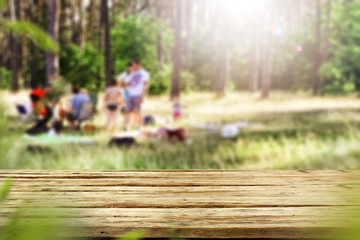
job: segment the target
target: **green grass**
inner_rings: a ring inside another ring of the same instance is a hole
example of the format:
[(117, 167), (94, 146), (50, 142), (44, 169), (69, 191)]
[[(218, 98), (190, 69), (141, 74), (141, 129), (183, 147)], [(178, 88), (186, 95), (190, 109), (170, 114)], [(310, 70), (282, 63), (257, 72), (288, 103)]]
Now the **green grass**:
[[(34, 154), (27, 152), (26, 148), (28, 144), (20, 138), (25, 128), (15, 129), (16, 118), (12, 116), (7, 116), (7, 125), (1, 128), (4, 140), (2, 144), (11, 144), (3, 154), (0, 163), (0, 168), (5, 169), (358, 169), (360, 165), (360, 100), (351, 97), (341, 98), (314, 98), (303, 95), (296, 95), (276, 94), (271, 100), (261, 101), (249, 94), (232, 94), (225, 99), (217, 100), (210, 94), (191, 94), (183, 98), (184, 111), (186, 116), (185, 121), (189, 123), (198, 123), (206, 121), (220, 121), (224, 122), (239, 121), (244, 121), (261, 124), (258, 128), (243, 129), (237, 139), (227, 140), (205, 131), (201, 131), (188, 128), (188, 133), (194, 144), (172, 143), (161, 140), (140, 142), (138, 146), (128, 150), (111, 149), (107, 145), (109, 137), (100, 130), (91, 136), (98, 142), (94, 146), (66, 145), (52, 147), (50, 153)], [(163, 116), (170, 116), (171, 106), (166, 96), (149, 99), (145, 107), (145, 112)], [(95, 119), (98, 126), (103, 126), (103, 113)]]
[[(100, 129), (91, 134), (82, 131), (81, 134), (93, 137), (97, 144), (93, 146), (73, 145), (52, 146), (50, 153), (38, 154), (29, 153), (26, 149), (28, 143), (21, 138), (26, 126), (20, 128), (16, 127), (18, 119), (11, 112), (13, 103), (7, 101), (6, 108), (0, 103), (0, 169), (7, 169), (360, 169), (360, 100), (351, 97), (343, 98), (313, 98), (302, 95), (291, 96), (283, 94), (279, 94), (267, 101), (261, 101), (247, 94), (233, 94), (225, 99), (215, 100), (211, 94), (193, 94), (184, 97), (183, 102), (185, 109), (186, 117), (185, 121), (189, 123), (196, 123), (218, 121), (226, 122), (237, 121), (247, 121), (251, 123), (257, 123), (259, 127), (241, 130), (240, 135), (235, 139), (223, 139), (219, 136), (203, 131), (187, 128), (189, 137), (193, 139), (193, 144), (173, 143), (164, 140), (140, 142), (138, 146), (128, 150), (109, 148), (107, 144), (110, 138), (102, 131), (104, 120), (101, 111), (95, 122)], [(56, 221), (47, 222), (46, 229), (33, 227), (25, 228), (20, 224), (21, 215), (15, 215), (8, 227), (2, 233), (6, 239), (47, 239), (54, 229), (61, 229)], [(166, 96), (149, 99), (144, 111), (165, 117), (170, 115), (171, 108)], [(359, 239), (359, 232), (348, 232), (348, 239)], [(358, 220), (354, 219), (354, 230), (359, 224)], [(17, 235), (5, 235), (12, 232), (16, 229)], [(44, 226), (44, 223), (34, 222), (39, 226)], [(25, 96), (21, 94), (15, 98)]]

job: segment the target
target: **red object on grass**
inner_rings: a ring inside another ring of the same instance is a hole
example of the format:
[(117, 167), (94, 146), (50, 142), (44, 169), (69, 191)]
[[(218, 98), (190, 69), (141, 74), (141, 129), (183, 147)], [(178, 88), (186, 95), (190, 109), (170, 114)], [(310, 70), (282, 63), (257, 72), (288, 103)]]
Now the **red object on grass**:
[(185, 129), (181, 128), (172, 130), (168, 129), (167, 131), (167, 134), (169, 139), (177, 139), (179, 141), (185, 141), (186, 139), (186, 134)]
[(44, 90), (40, 88), (35, 88), (37, 89), (32, 90), (31, 95), (33, 95), (39, 97), (41, 99), (45, 98), (45, 94)]

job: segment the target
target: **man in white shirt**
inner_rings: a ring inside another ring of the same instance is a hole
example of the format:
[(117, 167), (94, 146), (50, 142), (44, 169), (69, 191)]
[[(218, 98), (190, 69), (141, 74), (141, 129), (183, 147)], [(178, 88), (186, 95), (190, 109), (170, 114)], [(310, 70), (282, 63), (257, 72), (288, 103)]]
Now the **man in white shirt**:
[(128, 65), (128, 67), (127, 71), (125, 71), (122, 73), (117, 77), (117, 81), (118, 85), (122, 84), (130, 77), (133, 70), (132, 69), (132, 63), (131, 61)]
[(143, 123), (142, 119), (141, 110), (141, 106), (144, 101), (148, 89), (148, 85), (150, 80), (150, 76), (148, 72), (142, 68), (140, 61), (134, 59), (131, 63), (131, 67), (133, 71), (129, 77), (124, 80), (126, 84), (128, 93), (128, 100), (126, 104), (125, 125), (125, 130), (128, 130), (131, 116), (133, 116), (137, 129), (140, 129)]

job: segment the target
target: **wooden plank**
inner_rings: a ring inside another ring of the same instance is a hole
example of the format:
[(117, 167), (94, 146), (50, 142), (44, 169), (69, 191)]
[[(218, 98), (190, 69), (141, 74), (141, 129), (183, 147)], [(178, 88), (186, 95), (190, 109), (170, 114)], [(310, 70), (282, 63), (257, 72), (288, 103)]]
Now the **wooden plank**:
[(65, 179), (30, 179), (16, 178), (16, 184), (27, 186), (55, 186), (59, 185), (64, 186), (107, 186), (105, 187), (114, 186), (165, 186), (163, 187), (186, 186), (275, 186), (318, 185), (322, 186), (331, 185), (344, 185), (348, 184), (355, 185), (359, 185), (359, 182), (351, 179), (334, 178), (328, 179), (321, 179), (309, 178), (311, 179), (295, 177), (288, 179), (282, 179), (282, 177), (275, 177), (271, 178), (267, 177), (252, 179), (240, 178), (226, 179), (207, 179), (187, 178), (176, 179), (170, 178), (161, 179), (145, 178), (134, 178), (128, 179), (124, 178), (100, 179), (73, 179), (69, 178)]
[(135, 229), (143, 228), (147, 230), (147, 237), (154, 238), (176, 237), (197, 238), (334, 238), (346, 232), (353, 218), (360, 218), (360, 202), (358, 196), (360, 192), (360, 171), (345, 171), (331, 170), (322, 171), (304, 170), (286, 171), (282, 170), (270, 171), (120, 171), (84, 171), (58, 170), (52, 171), (13, 170), (9, 171), (0, 171), (0, 182), (10, 177), (14, 180), (10, 196), (0, 210), (0, 226), (4, 226), (11, 215), (15, 213), (19, 207), (23, 206), (21, 223), (25, 226), (39, 219), (57, 218), (66, 220), (66, 229), (60, 235), (75, 237), (116, 237)]
[[(152, 186), (80, 186), (69, 186), (59, 185), (55, 186), (51, 185), (33, 186), (29, 187), (29, 185), (19, 185), (15, 182), (12, 186), (12, 192), (20, 192), (24, 193), (31, 192), (72, 192), (110, 192), (133, 193), (209, 193), (236, 193), (253, 192), (257, 194), (260, 192), (268, 192), (277, 193), (284, 192), (288, 193), (297, 192), (318, 192), (318, 186), (308, 185), (300, 185), (281, 186), (281, 188), (270, 186), (200, 186), (192, 187), (194, 186), (184, 187), (174, 186), (170, 188), (166, 187)], [(322, 187), (322, 191), (329, 192), (338, 192), (347, 193), (350, 191), (354, 191), (359, 190), (360, 186), (348, 184), (346, 185), (325, 185)]]
[(54, 170), (48, 171), (44, 170), (34, 171), (11, 170), (7, 171), (0, 171), (0, 177), (14, 176), (19, 178), (22, 177), (35, 177), (37, 178), (42, 177), (46, 178), (47, 177), (53, 178), (54, 177), (65, 178), (69, 177), (74, 178), (114, 178), (112, 177), (121, 178), (129, 178), (134, 177), (139, 178), (143, 177), (150, 178), (163, 178), (170, 177), (174, 178), (193, 177), (199, 178), (203, 177), (207, 178), (218, 177), (224, 178), (231, 177), (251, 177), (256, 178), (261, 176), (278, 177), (280, 176), (285, 177), (294, 177), (298, 176), (303, 177), (326, 177), (330, 176), (335, 177), (339, 176), (344, 177), (348, 172), (348, 178), (356, 178), (356, 175), (360, 176), (360, 170), (355, 170), (351, 171), (347, 170), (281, 170), (250, 171), (237, 171), (213, 170), (205, 171), (207, 170), (199, 171), (155, 171), (151, 170), (135, 171), (86, 171)]

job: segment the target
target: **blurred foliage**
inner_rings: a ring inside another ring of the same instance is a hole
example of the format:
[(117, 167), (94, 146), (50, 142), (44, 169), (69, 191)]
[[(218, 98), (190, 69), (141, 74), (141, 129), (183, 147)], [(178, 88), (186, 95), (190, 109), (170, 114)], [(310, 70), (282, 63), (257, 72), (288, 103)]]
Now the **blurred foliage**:
[[(149, 88), (150, 94), (160, 94), (166, 92), (169, 88), (171, 77), (171, 70), (172, 72), (171, 61), (167, 64), (161, 65), (158, 60), (157, 51), (157, 38), (161, 30), (162, 40), (163, 38), (162, 44), (165, 51), (167, 53), (171, 53), (173, 37), (173, 33), (165, 23), (158, 23), (154, 17), (141, 17), (136, 15), (125, 18), (120, 18), (116, 19), (115, 24), (111, 31), (111, 46), (112, 56), (114, 59), (114, 74), (118, 75), (119, 74), (127, 69), (127, 65), (131, 60), (136, 59), (141, 60), (143, 66), (151, 75), (150, 87)], [(168, 54), (166, 58), (171, 58), (169, 54)]]
[(68, 81), (73, 85), (78, 87), (85, 88), (91, 91), (97, 91), (104, 86), (104, 65), (104, 61), (102, 52), (98, 49), (94, 47), (90, 44), (86, 44), (86, 45), (83, 51), (77, 45), (71, 45), (62, 49), (60, 56), (60, 74)]
[(158, 95), (163, 94), (169, 91), (170, 87), (172, 74), (172, 69), (173, 71), (172, 65), (166, 65), (159, 67), (159, 69), (158, 70), (154, 72), (150, 72), (151, 76), (151, 79), (149, 89), (149, 94), (152, 95)]
[(0, 67), (0, 89), (9, 89), (10, 87), (11, 80), (11, 76), (12, 76), (10, 71), (3, 67)]
[[(64, 240), (69, 238), (64, 238), (56, 237), (62, 230), (64, 226), (64, 218), (56, 217), (59, 210), (51, 207), (51, 203), (47, 202), (46, 205), (44, 202), (44, 208), (32, 208), (33, 212), (30, 219), (25, 213), (31, 209), (21, 206), (12, 213), (9, 214), (4, 227), (3, 225), (0, 234), (0, 240), (7, 240), (53, 240), (60, 239)], [(0, 209), (1, 211), (1, 206), (6, 200), (10, 193), (12, 183), (12, 179), (5, 179), (0, 188)], [(135, 231), (127, 233), (118, 240), (135, 240), (142, 239), (145, 235), (147, 231), (140, 229)], [(36, 200), (40, 203), (41, 199)], [(74, 240), (76, 238), (70, 238)]]
[(10, 22), (6, 22), (5, 27), (8, 31), (16, 35), (19, 35), (24, 36), (30, 40), (42, 49), (51, 51), (55, 53), (59, 53), (59, 47), (57, 43), (45, 32), (42, 29), (35, 25), (26, 21), (8, 21)]
[[(2, 228), (0, 234), (0, 239), (13, 240), (38, 240), (61, 239), (54, 237), (54, 233), (59, 230), (62, 225), (59, 220), (54, 217), (49, 215), (45, 209), (43, 210), (39, 209), (35, 212), (36, 218), (30, 219), (25, 220), (24, 209), (18, 208), (12, 213), (8, 216), (6, 224)], [(0, 205), (4, 202), (10, 193), (12, 181), (11, 179), (6, 179), (3, 183), (0, 192)], [(48, 207), (50, 205), (45, 205)]]
[(128, 62), (133, 59), (140, 59), (145, 68), (151, 71), (155, 70), (157, 67), (155, 59), (157, 58), (156, 51), (157, 25), (153, 18), (141, 18), (137, 16), (131, 16), (127, 18), (120, 18), (116, 20), (116, 25), (111, 32), (111, 39), (112, 55), (115, 60), (115, 71), (119, 72), (127, 69)]
[(0, 189), (0, 204), (2, 204), (6, 199), (10, 192), (10, 188), (12, 183), (12, 180), (10, 179), (6, 179), (3, 183)]
[(0, 156), (5, 157), (7, 153), (9, 150), (10, 142), (8, 138), (6, 137), (8, 134), (9, 130), (7, 126), (8, 126), (8, 123), (7, 118), (5, 114), (5, 107), (3, 104), (2, 96), (0, 94)]
[(58, 78), (53, 82), (51, 87), (49, 90), (46, 94), (46, 99), (52, 102), (58, 102), (64, 95), (72, 93), (71, 92), (71, 86), (67, 81), (62, 78)]
[(324, 64), (320, 70), (320, 74), (324, 79), (326, 84), (324, 91), (325, 93), (338, 94), (353, 92), (355, 91), (360, 92), (360, 48), (359, 44), (360, 38), (360, 0), (354, 0), (352, 1), (334, 2), (334, 13), (332, 25), (332, 40), (331, 38), (332, 49), (330, 61)]
[(186, 93), (190, 92), (194, 90), (200, 90), (196, 88), (195, 79), (195, 77), (191, 72), (187, 71), (182, 71), (180, 77), (181, 75), (181, 86), (180, 84), (181, 91)]
[[(29, 62), (29, 66), (23, 66), (22, 72), (24, 79), (31, 77), (31, 84), (25, 83), (34, 87), (43, 86), (45, 82), (45, 56), (44, 51), (51, 51), (58, 54), (60, 50), (58, 43), (53, 40), (42, 27), (45, 28), (46, 24), (38, 22), (36, 23), (42, 25), (41, 27), (28, 21), (18, 20), (13, 21), (9, 19), (9, 14), (6, 13), (8, 7), (8, 1), (0, 0), (0, 13), (2, 16), (0, 19), (0, 36), (2, 37), (7, 35), (8, 38), (11, 35), (17, 38), (24, 37), (28, 40), (27, 42), (29, 49), (28, 49), (30, 54), (33, 58), (31, 62)], [(9, 88), (11, 80), (6, 73), (4, 76), (4, 72), (1, 65), (0, 70), (0, 88)], [(3, 81), (4, 79), (9, 81), (6, 85)], [(4, 66), (9, 66), (11, 65), (3, 62)], [(2, 53), (2, 49), (0, 47), (0, 53)], [(46, 11), (42, 14), (47, 15)], [(41, 51), (40, 58), (38, 53)]]
[[(44, 207), (44, 209), (37, 209), (33, 213), (32, 219), (25, 220), (26, 224), (25, 227), (22, 221), (25, 217), (23, 208), (19, 208), (11, 214), (5, 226), (2, 226), (0, 233), (0, 239), (13, 240), (40, 240), (61, 239), (65, 240), (65, 238), (54, 237), (54, 233), (59, 232), (63, 224), (64, 219), (60, 220), (61, 219), (55, 217), (57, 210), (52, 208), (50, 203), (47, 203)], [(10, 193), (12, 183), (12, 179), (5, 179), (2, 184), (0, 188), (0, 210), (1, 206), (6, 200)], [(146, 231), (142, 229), (136, 231), (130, 232), (126, 234), (118, 240), (136, 240), (141, 239), (146, 235)], [(52, 213), (50, 216), (48, 212)], [(41, 201), (40, 197), (38, 201)], [(48, 211), (51, 209), (53, 211)]]
[[(315, 5), (311, 2), (301, 3), (297, 0), (283, 2), (276, 0), (261, 2), (261, 7), (255, 12), (241, 10), (239, 14), (229, 14), (228, 21), (237, 22), (227, 29), (227, 38), (229, 49), (228, 90), (243, 90), (248, 88), (248, 81), (252, 46), (254, 42), (254, 31), (260, 30), (259, 45), (262, 59), (260, 65), (264, 65), (264, 56), (267, 51), (267, 39), (263, 36), (269, 27), (266, 19), (267, 9), (272, 3), (276, 13), (274, 23), (282, 32), (275, 36), (272, 88), (293, 91), (312, 89), (315, 44), (316, 16)], [(141, 59), (144, 68), (151, 73), (150, 94), (162, 94), (168, 92), (171, 82), (173, 65), (172, 58), (174, 43), (174, 34), (169, 17), (159, 19), (153, 16), (151, 10), (128, 15), (118, 11), (111, 12), (111, 51), (112, 73), (114, 77), (126, 70), (128, 62), (132, 59)], [(323, 62), (320, 71), (322, 92), (328, 94), (346, 94), (360, 90), (360, 48), (358, 43), (360, 39), (360, 0), (351, 1), (332, 1), (332, 11), (329, 60)], [(197, 14), (189, 15), (193, 26), (190, 34), (187, 28), (187, 19), (184, 20), (182, 60), (183, 64), (181, 76), (181, 90), (187, 92), (192, 91), (217, 90), (220, 65), (227, 64), (220, 61), (222, 35), (219, 31), (219, 22), (215, 19), (205, 21), (206, 17)], [(61, 75), (74, 85), (87, 88), (91, 91), (98, 90), (104, 87), (104, 62), (102, 49), (98, 48), (101, 38), (95, 33), (92, 45), (88, 42), (83, 49), (75, 45), (71, 35), (73, 26), (66, 26), (59, 34), (62, 45), (60, 53), (60, 67)], [(59, 52), (59, 47), (43, 30), (47, 25), (47, 10), (46, 5), (40, 12), (36, 22), (41, 28), (25, 21), (10, 21), (7, 14), (0, 22), (5, 27), (6, 31), (27, 37), (33, 44), (27, 44), (33, 61), (23, 67), (23, 79), (31, 79), (31, 86), (43, 85), (45, 80), (45, 57), (43, 52), (33, 50), (34, 44), (42, 49)], [(324, 36), (326, 24), (326, 1), (322, 1), (322, 35)], [(0, 0), (0, 9), (6, 10), (6, 1)], [(259, 67), (260, 77), (258, 84), (261, 88), (261, 78), (263, 67)], [(325, 37), (321, 44), (321, 53), (324, 53)], [(159, 57), (159, 46), (163, 51), (163, 56)], [(1, 81), (0, 88), (9, 87)], [(302, 6), (297, 13), (294, 6)], [(165, 9), (171, 7), (163, 2)], [(194, 3), (194, 8), (199, 5)], [(8, 74), (3, 75), (8, 79)]]
[(134, 240), (143, 239), (145, 237), (146, 233), (147, 232), (143, 229), (141, 229), (134, 231), (130, 232), (119, 238), (117, 239), (120, 240)]
[(0, 0), (0, 10), (4, 9), (6, 7), (7, 3), (8, 2), (4, 0)]

